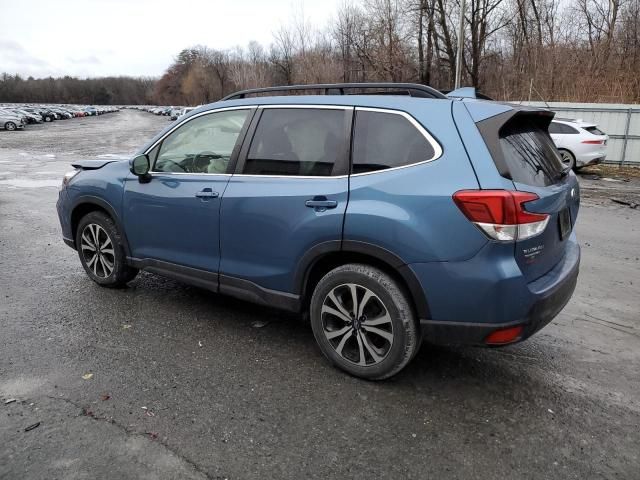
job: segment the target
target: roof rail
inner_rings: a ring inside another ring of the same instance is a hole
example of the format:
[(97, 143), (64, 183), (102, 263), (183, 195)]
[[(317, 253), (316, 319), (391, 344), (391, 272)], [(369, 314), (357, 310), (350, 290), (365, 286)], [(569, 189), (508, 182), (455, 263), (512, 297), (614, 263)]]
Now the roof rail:
[(270, 94), (276, 92), (289, 92), (305, 90), (323, 90), (325, 95), (345, 95), (345, 90), (352, 89), (391, 89), (405, 91), (410, 96), (424, 98), (435, 98), (446, 99), (447, 97), (437, 90), (426, 85), (410, 83), (399, 83), (383, 82), (381, 83), (346, 83), (324, 84), (294, 85), (269, 87), (243, 90), (231, 94), (221, 99), (222, 101), (227, 100), (246, 98), (247, 95), (266, 93)]

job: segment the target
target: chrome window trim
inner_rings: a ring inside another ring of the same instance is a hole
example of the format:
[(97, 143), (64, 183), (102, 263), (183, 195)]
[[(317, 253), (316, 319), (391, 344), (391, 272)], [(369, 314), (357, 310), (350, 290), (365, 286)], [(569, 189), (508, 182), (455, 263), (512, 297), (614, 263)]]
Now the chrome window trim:
[(151, 176), (155, 176), (174, 175), (180, 175), (203, 176), (213, 176), (230, 177), (234, 174), (220, 173), (202, 173), (180, 172), (169, 172), (153, 171), (148, 172)]
[(443, 149), (435, 139), (413, 116), (406, 112), (399, 110), (395, 110), (383, 108), (367, 107), (356, 107), (356, 111), (368, 111), (376, 113), (383, 113), (400, 115), (407, 119), (424, 137), (434, 150), (434, 153), (432, 157), (426, 160), (396, 167), (368, 172), (366, 172), (350, 175), (353, 177), (357, 177), (366, 175), (377, 174), (406, 168), (424, 164), (434, 161), (441, 157), (443, 153)]
[[(429, 163), (441, 157), (443, 153), (443, 149), (430, 133), (411, 115), (404, 111), (373, 107), (344, 106), (322, 105), (311, 105), (297, 104), (295, 105), (264, 105), (257, 108), (326, 108), (343, 109), (355, 108), (356, 111), (369, 111), (377, 113), (382, 113), (393, 114), (402, 116), (408, 120), (428, 142), (434, 150), (434, 154), (431, 158), (422, 161), (396, 167), (349, 175), (355, 177), (375, 174), (379, 174)], [(337, 179), (350, 177), (348, 175), (330, 176), (306, 176), (284, 175), (266, 175), (244, 174), (234, 174), (233, 177), (270, 178), (313, 179)]]
[(264, 178), (299, 179), (337, 179), (362, 176), (383, 173), (416, 166), (428, 163), (438, 159), (443, 155), (443, 149), (431, 134), (410, 114), (404, 111), (385, 108), (371, 107), (362, 107), (346, 105), (287, 104), (271, 104), (267, 105), (247, 105), (231, 107), (225, 107), (213, 110), (208, 110), (195, 115), (175, 126), (148, 148), (144, 153), (147, 154), (175, 130), (193, 119), (204, 115), (233, 110), (249, 110), (253, 108), (262, 109), (280, 108), (323, 109), (345, 110), (366, 111), (399, 115), (407, 119), (424, 137), (432, 147), (435, 154), (429, 159), (414, 163), (391, 168), (349, 175), (327, 176), (272, 175), (213, 173), (168, 172), (150, 171), (149, 174), (207, 176)]
[[(257, 106), (245, 105), (241, 106), (227, 107), (201, 112), (190, 117), (184, 121), (179, 123), (168, 131), (148, 148), (146, 150), (143, 154), (147, 155), (160, 143), (176, 130), (194, 119), (205, 115), (235, 110), (250, 110)], [(209, 176), (232, 176), (232, 174), (223, 173), (203, 173), (181, 172), (166, 172), (151, 170), (149, 173), (153, 176), (153, 173), (165, 175), (185, 175), (202, 176), (200, 175)]]
[(354, 106), (344, 105), (327, 105), (305, 104), (270, 104), (266, 105), (260, 105), (256, 108), (263, 109), (273, 109), (271, 108), (285, 109), (289, 108), (292, 109), (311, 109), (315, 110), (320, 109), (347, 110), (356, 108)]
[(323, 176), (313, 176), (291, 175), (270, 175), (248, 174), (233, 174), (232, 177), (245, 177), (260, 178), (283, 179), (335, 179), (348, 178), (349, 175)]

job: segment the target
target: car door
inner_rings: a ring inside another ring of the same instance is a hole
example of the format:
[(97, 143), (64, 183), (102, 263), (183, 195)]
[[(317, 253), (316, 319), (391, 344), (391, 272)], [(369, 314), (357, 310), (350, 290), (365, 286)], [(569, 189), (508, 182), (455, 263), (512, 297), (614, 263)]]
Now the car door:
[(353, 107), (332, 106), (268, 105), (259, 108), (241, 151), (235, 173), (230, 180), (222, 200), (221, 215), (221, 246), (220, 291), (243, 296), (241, 291), (255, 297), (276, 298), (282, 292), (295, 293), (294, 273), (299, 262), (306, 253), (319, 245), (339, 249), (342, 233), (343, 220), (348, 198), (348, 161), (351, 123)]
[(220, 200), (230, 177), (228, 170), (232, 168), (253, 110), (245, 107), (205, 112), (190, 118), (173, 129), (147, 152), (152, 166), (150, 182), (140, 182), (136, 176), (129, 176), (126, 180), (123, 205), (125, 229), (132, 256), (136, 259), (156, 267), (162, 262), (162, 267), (170, 269), (174, 266), (188, 267), (217, 273), (219, 265), (219, 216)]

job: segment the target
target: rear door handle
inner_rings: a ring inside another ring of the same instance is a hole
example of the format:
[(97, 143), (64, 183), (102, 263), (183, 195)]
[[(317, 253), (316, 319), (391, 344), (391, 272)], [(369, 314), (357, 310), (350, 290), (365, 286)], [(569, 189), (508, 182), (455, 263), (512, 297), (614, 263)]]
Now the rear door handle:
[(326, 197), (319, 196), (307, 201), (306, 200), (305, 205), (310, 208), (315, 208), (316, 210), (323, 211), (327, 209), (332, 209), (337, 207), (338, 202), (333, 200), (327, 200)]
[(215, 198), (219, 196), (219, 192), (215, 192), (210, 189), (205, 189), (203, 190), (195, 193), (195, 197), (202, 198)]

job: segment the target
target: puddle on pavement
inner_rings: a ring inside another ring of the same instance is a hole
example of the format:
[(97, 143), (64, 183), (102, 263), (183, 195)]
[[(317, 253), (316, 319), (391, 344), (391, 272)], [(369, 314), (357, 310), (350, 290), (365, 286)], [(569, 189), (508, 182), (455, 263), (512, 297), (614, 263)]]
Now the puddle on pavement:
[(10, 179), (0, 180), (0, 185), (6, 185), (12, 188), (31, 188), (54, 187), (59, 187), (61, 183), (61, 179), (46, 179), (38, 180), (22, 178), (14, 178)]

